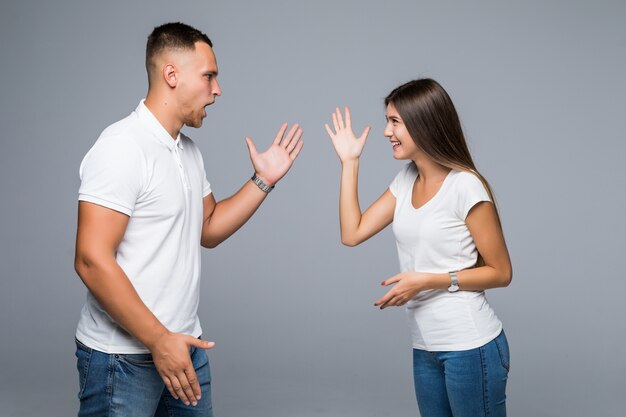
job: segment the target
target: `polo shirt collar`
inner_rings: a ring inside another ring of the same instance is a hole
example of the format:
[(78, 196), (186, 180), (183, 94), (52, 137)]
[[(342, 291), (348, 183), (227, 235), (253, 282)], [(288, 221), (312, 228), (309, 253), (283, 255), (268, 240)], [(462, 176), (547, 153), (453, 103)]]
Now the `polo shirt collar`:
[(175, 141), (149, 109), (145, 105), (145, 99), (142, 99), (137, 107), (136, 112), (141, 123), (148, 128), (148, 130), (152, 133), (154, 138), (165, 145), (170, 151), (173, 150), (176, 145), (181, 149), (183, 148), (180, 131)]

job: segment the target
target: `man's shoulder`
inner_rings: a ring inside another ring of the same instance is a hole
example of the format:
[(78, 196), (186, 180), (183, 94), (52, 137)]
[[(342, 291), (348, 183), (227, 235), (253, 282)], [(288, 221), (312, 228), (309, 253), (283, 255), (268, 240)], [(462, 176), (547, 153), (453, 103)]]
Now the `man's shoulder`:
[(133, 112), (126, 117), (111, 124), (104, 129), (100, 135), (100, 138), (113, 137), (118, 137), (129, 136), (133, 137), (137, 136), (141, 129), (140, 123), (138, 123), (137, 113)]
[(154, 145), (159, 143), (153, 139), (153, 134), (147, 126), (141, 121), (136, 112), (132, 112), (130, 115), (110, 125), (103, 130), (95, 143), (101, 146), (105, 144), (109, 147), (117, 147), (134, 148), (144, 154), (149, 155), (154, 152)]
[(133, 160), (138, 157), (142, 157), (146, 154), (143, 144), (142, 136), (140, 127), (133, 112), (128, 116), (110, 125), (103, 130), (84, 158), (83, 164), (90, 160), (105, 158), (106, 159), (128, 159)]

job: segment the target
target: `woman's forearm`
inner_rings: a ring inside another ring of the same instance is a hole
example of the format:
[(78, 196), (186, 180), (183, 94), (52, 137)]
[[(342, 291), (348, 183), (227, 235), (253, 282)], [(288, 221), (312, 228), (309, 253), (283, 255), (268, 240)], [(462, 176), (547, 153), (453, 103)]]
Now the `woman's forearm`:
[(342, 243), (349, 246), (353, 246), (357, 243), (357, 233), (362, 215), (358, 198), (358, 180), (359, 160), (355, 159), (342, 162), (342, 168), (340, 190), (340, 226)]

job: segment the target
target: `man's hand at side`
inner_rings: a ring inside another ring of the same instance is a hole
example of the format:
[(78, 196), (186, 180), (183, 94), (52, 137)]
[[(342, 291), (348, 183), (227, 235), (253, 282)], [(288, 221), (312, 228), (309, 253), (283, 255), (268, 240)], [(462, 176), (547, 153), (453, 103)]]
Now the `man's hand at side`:
[(198, 382), (189, 352), (190, 347), (194, 347), (202, 349), (208, 349), (213, 347), (214, 343), (197, 339), (191, 336), (177, 333), (165, 332), (154, 343), (149, 346), (156, 367), (166, 386), (174, 398), (179, 399), (188, 405), (191, 404), (195, 406), (201, 397), (201, 388)]

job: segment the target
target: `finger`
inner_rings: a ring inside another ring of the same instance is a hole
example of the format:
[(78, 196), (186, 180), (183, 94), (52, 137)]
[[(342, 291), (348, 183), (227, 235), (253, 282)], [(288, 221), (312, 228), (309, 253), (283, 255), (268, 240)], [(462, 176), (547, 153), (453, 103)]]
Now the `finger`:
[(351, 129), (351, 116), (350, 112), (349, 107), (346, 106), (345, 109), (345, 124), (346, 128)]
[(299, 142), (301, 137), (303, 133), (302, 129), (299, 128), (296, 132), (293, 138), (290, 142), (286, 149), (289, 153), (291, 153)]
[(214, 347), (215, 343), (213, 342), (199, 339), (192, 336), (189, 336), (189, 340), (188, 345), (191, 346), (202, 349), (210, 349)]
[(390, 290), (388, 293), (387, 293), (377, 301), (373, 304), (376, 306), (381, 306), (385, 304), (393, 297), (393, 292), (392, 294)]
[(408, 301), (408, 299), (404, 297), (401, 297), (398, 301), (397, 306), (401, 306), (405, 305)]
[(391, 297), (390, 298), (390, 299), (383, 303), (380, 307), (382, 309), (393, 306), (397, 306), (401, 305), (402, 296), (400, 295), (395, 295)]
[(371, 127), (367, 126), (363, 131), (360, 137), (359, 136), (359, 140), (363, 140), (366, 141), (368, 136), (371, 129)]
[(340, 128), (339, 127), (336, 111), (332, 113), (332, 118), (335, 131), (336, 132), (338, 132)]
[(288, 125), (287, 123), (283, 123), (280, 128), (273, 142), (273, 144), (277, 144), (276, 145), (280, 144), (281, 141), (284, 134), (286, 130)]
[(334, 134), (328, 124), (326, 124), (324, 125), (327, 132), (327, 133), (332, 140), (334, 138)]
[(403, 299), (402, 297), (398, 295), (399, 296), (393, 297), (387, 304), (386, 302), (386, 306), (401, 306), (403, 303)]
[(184, 370), (177, 374), (177, 378), (180, 384), (180, 390), (176, 390), (180, 395), (180, 399), (187, 405), (192, 403), (197, 402), (195, 395), (187, 377)]
[(339, 108), (337, 106), (335, 113), (337, 114), (337, 118), (338, 122), (340, 128), (345, 128), (343, 117)]
[(387, 286), (400, 281), (402, 279), (397, 275), (380, 282), (382, 286)]
[(245, 137), (245, 138), (248, 148), (250, 156), (255, 156), (259, 153), (258, 152), (254, 143), (251, 138), (247, 137)]
[(304, 142), (303, 141), (299, 141), (295, 149), (290, 153), (290, 157), (293, 162), (297, 157), (304, 144)]
[(195, 399), (196, 400), (191, 402), (194, 406), (197, 405), (197, 401), (201, 398), (202, 394), (195, 370), (191, 366), (185, 370), (185, 374), (189, 383)]
[(182, 384), (177, 376), (171, 376), (170, 378), (173, 394), (174, 397), (181, 400), (181, 401), (187, 405), (189, 404), (189, 400), (183, 388)]
[(170, 378), (169, 378), (166, 376), (162, 376), (162, 378), (164, 382), (166, 387), (174, 399), (179, 399), (178, 395), (175, 390), (171, 382)]
[(299, 124), (294, 124), (282, 141), (281, 146), (286, 149), (289, 145), (293, 138), (295, 133), (299, 128)]

